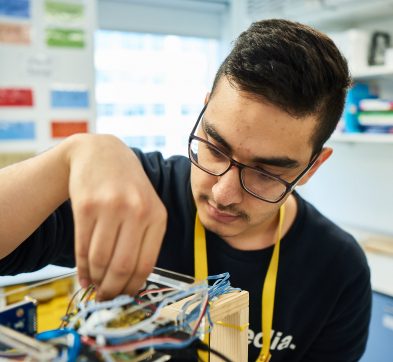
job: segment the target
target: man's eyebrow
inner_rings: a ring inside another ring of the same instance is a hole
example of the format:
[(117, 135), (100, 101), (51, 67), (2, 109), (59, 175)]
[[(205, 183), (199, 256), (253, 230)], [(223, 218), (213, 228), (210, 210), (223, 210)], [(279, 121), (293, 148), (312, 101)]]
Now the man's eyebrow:
[[(288, 157), (255, 157), (251, 159), (251, 162), (266, 165), (284, 168), (293, 169), (299, 167), (299, 162), (295, 160)], [(232, 148), (228, 142), (220, 135), (211, 123), (203, 116), (202, 123), (202, 127), (205, 133), (211, 137), (217, 142), (219, 143), (231, 152), (232, 152)]]
[(290, 158), (286, 157), (270, 157), (266, 158), (262, 157), (256, 157), (252, 159), (252, 162), (267, 165), (284, 168), (290, 169), (294, 169), (298, 167), (299, 167), (299, 162)]
[(216, 130), (212, 124), (204, 117), (203, 116), (202, 123), (202, 127), (205, 133), (211, 137), (217, 142), (219, 143), (231, 152), (232, 152), (232, 147), (225, 140)]

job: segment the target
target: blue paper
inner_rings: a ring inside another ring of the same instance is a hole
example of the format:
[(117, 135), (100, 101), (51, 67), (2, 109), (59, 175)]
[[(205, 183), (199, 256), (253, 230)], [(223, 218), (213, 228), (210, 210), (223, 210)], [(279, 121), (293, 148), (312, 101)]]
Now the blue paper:
[(87, 108), (89, 105), (88, 92), (84, 90), (52, 90), (51, 93), (51, 108)]
[(30, 18), (30, 1), (28, 0), (0, 0), (0, 16), (6, 16), (18, 18)]
[(31, 140), (35, 139), (36, 135), (35, 126), (35, 122), (31, 121), (0, 121), (0, 140)]

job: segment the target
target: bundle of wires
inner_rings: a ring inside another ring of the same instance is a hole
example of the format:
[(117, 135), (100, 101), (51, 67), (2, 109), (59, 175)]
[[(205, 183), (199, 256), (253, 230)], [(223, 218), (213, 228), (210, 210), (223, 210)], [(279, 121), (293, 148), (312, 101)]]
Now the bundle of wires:
[[(78, 302), (75, 301), (82, 291), (75, 292), (59, 329), (38, 334), (37, 339), (50, 342), (60, 337), (67, 338), (63, 355), (59, 354), (59, 360), (76, 361), (80, 350), (84, 346), (104, 357), (111, 353), (123, 353), (143, 351), (151, 349), (158, 350), (186, 349), (192, 346), (199, 348), (208, 348), (201, 343), (200, 338), (202, 334), (210, 332), (212, 325), (209, 312), (209, 303), (221, 295), (232, 291), (239, 290), (231, 287), (229, 279), (229, 272), (208, 277), (208, 282), (213, 283), (208, 287), (202, 284), (196, 284), (185, 290), (177, 290), (170, 288), (160, 289), (160, 296), (151, 297), (157, 290), (144, 290), (134, 297), (123, 295), (108, 301), (99, 302), (94, 299), (94, 287), (90, 285), (83, 293)], [(165, 308), (184, 299), (187, 299), (181, 306), (175, 320), (162, 316)], [(207, 315), (207, 327), (202, 328), (202, 320)], [(146, 301), (146, 297), (150, 295), (151, 299)], [(71, 304), (75, 304), (74, 309)], [(125, 321), (121, 321), (122, 317)]]

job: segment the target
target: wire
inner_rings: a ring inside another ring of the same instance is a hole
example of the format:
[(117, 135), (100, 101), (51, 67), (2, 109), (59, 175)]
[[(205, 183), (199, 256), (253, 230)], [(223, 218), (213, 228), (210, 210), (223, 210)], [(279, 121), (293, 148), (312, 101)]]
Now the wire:
[(142, 297), (149, 294), (153, 294), (163, 292), (173, 291), (176, 289), (172, 288), (161, 288), (159, 289), (152, 289), (146, 290), (142, 292), (137, 295), (138, 297)]
[(200, 325), (202, 320), (206, 313), (208, 306), (208, 297), (207, 295), (201, 307), (200, 313), (197, 319), (197, 322), (196, 322), (191, 334), (193, 337), (196, 333)]
[[(70, 328), (74, 327), (78, 319), (83, 325), (79, 328), (79, 332), (93, 336), (101, 335), (107, 339), (125, 337), (137, 332), (138, 330), (142, 330), (156, 321), (160, 315), (161, 310), (167, 305), (199, 292), (203, 292), (205, 290), (203, 286), (198, 285), (184, 291), (174, 292), (174, 294), (170, 294), (164, 298), (157, 298), (156, 302), (160, 302), (157, 307), (157, 308), (151, 316), (141, 321), (137, 324), (122, 328), (113, 329), (94, 322), (88, 325), (84, 318), (89, 314), (87, 313), (95, 312), (101, 309), (119, 307), (123, 305), (130, 304), (134, 299), (128, 296), (124, 295), (118, 297), (109, 302), (93, 303), (84, 307), (84, 309), (79, 312), (69, 324)], [(127, 303), (127, 299), (121, 299), (127, 297), (130, 299)], [(99, 318), (96, 320), (100, 322)], [(88, 328), (81, 328), (85, 326)], [(88, 318), (91, 319), (92, 315)]]
[(220, 352), (212, 348), (201, 340), (199, 339), (198, 339), (195, 344), (197, 349), (211, 353), (215, 355), (221, 359), (226, 362), (234, 362), (228, 358)]
[(81, 322), (85, 320), (86, 316), (90, 313), (97, 311), (102, 310), (119, 307), (130, 304), (134, 301), (134, 298), (127, 295), (121, 295), (109, 301), (99, 302), (87, 302), (85, 306), (82, 302), (79, 306), (80, 310), (72, 319), (69, 324), (69, 328), (73, 329), (78, 321)]
[(185, 339), (181, 339), (173, 337), (152, 337), (144, 339), (145, 340), (131, 342), (119, 345), (107, 345), (101, 346), (97, 345), (94, 339), (88, 337), (82, 336), (82, 342), (94, 348), (99, 351), (126, 352), (134, 351), (138, 349), (154, 347), (156, 349), (166, 349), (170, 348), (177, 349), (182, 349), (192, 344), (196, 339), (195, 337)]
[[(232, 362), (218, 351), (211, 348), (200, 340), (202, 319), (206, 316), (208, 330), (212, 325), (210, 318), (210, 307), (209, 302), (222, 295), (239, 289), (231, 287), (228, 273), (210, 276), (206, 279), (211, 281), (212, 285), (193, 285), (189, 288), (184, 290), (177, 290), (173, 288), (162, 288), (142, 291), (136, 298), (128, 295), (121, 295), (109, 301), (98, 302), (90, 299), (96, 289), (91, 284), (79, 298), (82, 288), (75, 292), (68, 305), (66, 313), (63, 318), (62, 329), (40, 333), (37, 339), (46, 340), (69, 334), (73, 335), (75, 343), (70, 343), (67, 350), (71, 361), (76, 359), (83, 344), (103, 353), (118, 352), (125, 352), (149, 348), (157, 350), (185, 350), (191, 347), (195, 352), (199, 349), (210, 352), (226, 362)], [(106, 323), (120, 313), (132, 313), (139, 310), (147, 312), (143, 319), (134, 324), (116, 328)], [(178, 319), (170, 323), (168, 319), (159, 319), (162, 310), (169, 305), (187, 297), (191, 297), (182, 305)], [(170, 292), (162, 296), (150, 298), (157, 292)], [(141, 298), (148, 296), (151, 300), (144, 302)], [(183, 333), (182, 338), (179, 338), (179, 333)]]
[(59, 328), (60, 329), (64, 327), (66, 322), (68, 321), (69, 316), (71, 308), (71, 307), (73, 303), (76, 298), (76, 296), (84, 289), (80, 288), (73, 294), (68, 304), (65, 314), (62, 318)]
[(67, 346), (68, 352), (68, 361), (72, 362), (76, 361), (81, 347), (81, 343), (80, 336), (75, 330), (69, 329), (58, 329), (56, 330), (50, 330), (42, 332), (36, 335), (36, 339), (43, 341), (47, 341), (56, 338), (69, 335), (73, 336), (71, 346)]
[(79, 288), (72, 296), (67, 307), (66, 313), (65, 314), (62, 318), (62, 320), (60, 324), (59, 329), (65, 328), (67, 323), (69, 322), (70, 318), (73, 314), (71, 314), (71, 308), (78, 294), (79, 294), (83, 291), (84, 291), (80, 299), (79, 300), (78, 304), (82, 302), (85, 298), (86, 297), (87, 301), (93, 291), (95, 290), (95, 286), (91, 283), (86, 289), (82, 288)]

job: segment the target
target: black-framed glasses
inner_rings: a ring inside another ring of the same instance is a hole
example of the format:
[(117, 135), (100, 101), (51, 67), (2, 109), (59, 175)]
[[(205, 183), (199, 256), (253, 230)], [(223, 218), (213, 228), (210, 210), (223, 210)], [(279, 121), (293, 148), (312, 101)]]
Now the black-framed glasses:
[(275, 175), (261, 169), (243, 164), (233, 159), (207, 140), (195, 135), (199, 123), (202, 118), (207, 106), (205, 105), (200, 114), (190, 134), (189, 139), (188, 152), (190, 161), (200, 169), (213, 176), (222, 176), (234, 166), (240, 170), (239, 175), (241, 185), (244, 190), (258, 199), (271, 203), (279, 203), (287, 194), (293, 190), (296, 185), (315, 163), (320, 153), (320, 150), (314, 154), (306, 167), (292, 182), (288, 182)]

